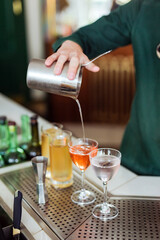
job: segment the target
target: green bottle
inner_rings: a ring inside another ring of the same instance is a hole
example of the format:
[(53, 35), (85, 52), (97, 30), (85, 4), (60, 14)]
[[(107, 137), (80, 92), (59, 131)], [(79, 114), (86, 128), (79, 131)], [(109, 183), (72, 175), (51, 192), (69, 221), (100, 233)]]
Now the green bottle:
[(4, 166), (5, 164), (4, 160), (1, 154), (0, 157), (0, 168)]
[(21, 115), (21, 138), (19, 146), (24, 150), (27, 155), (27, 152), (29, 148), (31, 140), (31, 134), (30, 123), (30, 119), (28, 115)]
[(7, 165), (12, 164), (16, 164), (21, 162), (25, 160), (26, 160), (26, 155), (23, 149), (19, 147), (18, 148), (17, 135), (17, 127), (15, 122), (14, 121), (10, 121), (8, 122), (9, 138), (9, 148), (6, 152), (5, 155), (5, 162)]
[(40, 156), (41, 154), (41, 148), (39, 140), (38, 124), (38, 117), (39, 116), (35, 115), (30, 118), (31, 132), (31, 143), (29, 148), (27, 154), (29, 157), (29, 159), (31, 159), (36, 156)]
[(0, 116), (0, 154), (2, 157), (3, 160), (4, 158), (5, 152), (7, 151), (9, 144), (9, 140), (8, 127), (7, 120), (6, 116)]

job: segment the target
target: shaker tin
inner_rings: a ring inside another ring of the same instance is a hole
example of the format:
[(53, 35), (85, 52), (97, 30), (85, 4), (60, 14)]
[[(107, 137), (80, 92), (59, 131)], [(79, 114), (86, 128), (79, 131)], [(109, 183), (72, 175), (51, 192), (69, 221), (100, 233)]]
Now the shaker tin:
[(83, 67), (79, 66), (76, 76), (74, 80), (69, 80), (67, 77), (67, 73), (69, 65), (69, 62), (66, 62), (63, 68), (61, 75), (55, 75), (53, 70), (56, 63), (55, 61), (50, 67), (45, 66), (45, 60), (43, 59), (32, 59), (30, 63), (29, 64), (27, 72), (27, 86), (30, 88), (40, 90), (46, 92), (64, 96), (70, 97), (74, 99), (77, 99), (80, 91), (82, 79), (82, 68)]

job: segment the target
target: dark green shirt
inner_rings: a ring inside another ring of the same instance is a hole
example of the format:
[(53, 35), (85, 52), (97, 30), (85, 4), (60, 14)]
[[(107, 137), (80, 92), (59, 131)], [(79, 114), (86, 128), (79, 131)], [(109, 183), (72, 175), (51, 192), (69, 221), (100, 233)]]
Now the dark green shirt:
[(121, 147), (122, 157), (122, 164), (138, 174), (149, 175), (160, 175), (160, 60), (157, 56), (156, 52), (156, 48), (160, 41), (160, 0), (133, 0), (127, 4), (124, 5), (113, 11), (110, 15), (101, 17), (99, 20), (92, 24), (85, 27), (81, 28), (70, 36), (71, 37), (61, 39), (53, 45), (54, 50), (57, 50), (64, 40), (68, 39), (77, 42), (82, 48), (85, 54), (90, 58), (92, 58), (108, 50), (127, 45), (131, 43), (133, 47), (136, 73), (136, 91), (132, 106), (132, 109), (130, 119), (126, 128)]

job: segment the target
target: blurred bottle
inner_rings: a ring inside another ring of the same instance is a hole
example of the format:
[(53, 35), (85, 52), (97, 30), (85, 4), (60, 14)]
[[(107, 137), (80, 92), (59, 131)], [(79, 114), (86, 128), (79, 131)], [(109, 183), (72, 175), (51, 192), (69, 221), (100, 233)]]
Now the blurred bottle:
[(29, 158), (30, 159), (36, 156), (40, 156), (41, 154), (41, 148), (39, 140), (38, 124), (37, 118), (38, 120), (38, 116), (36, 115), (35, 115), (30, 118), (31, 132), (31, 143), (27, 152), (27, 154)]
[(8, 129), (7, 120), (6, 116), (0, 116), (0, 154), (2, 157), (3, 160), (4, 158), (5, 152), (7, 151), (9, 144), (9, 138)]
[(31, 142), (31, 134), (30, 123), (30, 119), (28, 115), (21, 115), (21, 138), (19, 146), (25, 151), (26, 154), (26, 156)]
[(17, 127), (15, 122), (14, 121), (10, 121), (8, 122), (9, 138), (9, 147), (5, 154), (4, 160), (5, 158), (5, 162), (8, 166), (10, 164), (14, 164), (19, 163), (25, 160), (26, 160), (26, 155), (23, 149), (18, 146), (17, 135)]
[(4, 166), (5, 164), (3, 157), (0, 155), (0, 168)]

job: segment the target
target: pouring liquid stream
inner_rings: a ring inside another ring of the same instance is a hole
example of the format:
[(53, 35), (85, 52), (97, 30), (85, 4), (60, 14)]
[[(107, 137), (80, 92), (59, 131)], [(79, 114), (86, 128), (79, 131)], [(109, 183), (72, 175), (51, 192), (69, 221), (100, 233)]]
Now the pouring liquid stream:
[(85, 140), (85, 136), (84, 123), (83, 118), (82, 111), (80, 103), (78, 99), (76, 99), (76, 102), (78, 106), (79, 110), (80, 116), (82, 127), (83, 140), (84, 138)]
[[(85, 135), (84, 124), (83, 118), (82, 111), (80, 103), (78, 99), (75, 99), (79, 109), (80, 116), (82, 127), (83, 139), (85, 139)], [(103, 56), (104, 55), (105, 55), (111, 52), (113, 50), (108, 50), (110, 51), (107, 51), (101, 54), (95, 58), (88, 62), (84, 64), (82, 64), (82, 67), (84, 67), (93, 62), (97, 59)]]

